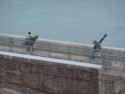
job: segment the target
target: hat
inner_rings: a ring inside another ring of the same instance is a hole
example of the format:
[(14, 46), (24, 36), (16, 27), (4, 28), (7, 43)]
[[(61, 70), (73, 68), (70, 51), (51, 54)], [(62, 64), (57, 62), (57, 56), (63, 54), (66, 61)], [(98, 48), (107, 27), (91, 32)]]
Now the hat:
[(28, 34), (31, 34), (31, 32), (28, 32)]

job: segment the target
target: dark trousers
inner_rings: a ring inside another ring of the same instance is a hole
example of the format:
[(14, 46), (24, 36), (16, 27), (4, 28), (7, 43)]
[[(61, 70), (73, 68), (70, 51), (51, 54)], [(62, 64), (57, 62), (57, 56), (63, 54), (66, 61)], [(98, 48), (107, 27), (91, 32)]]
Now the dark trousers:
[(28, 46), (27, 51), (30, 51), (32, 49), (33, 52), (35, 47), (35, 42), (30, 40), (27, 41), (28, 43), (27, 42)]

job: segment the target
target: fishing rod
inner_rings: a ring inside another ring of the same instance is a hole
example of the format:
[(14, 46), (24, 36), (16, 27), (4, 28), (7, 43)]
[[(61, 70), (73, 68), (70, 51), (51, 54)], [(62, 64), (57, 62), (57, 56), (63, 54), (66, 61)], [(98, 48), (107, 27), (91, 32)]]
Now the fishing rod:
[(100, 39), (99, 43), (101, 44), (103, 40), (107, 37), (108, 34), (106, 34)]

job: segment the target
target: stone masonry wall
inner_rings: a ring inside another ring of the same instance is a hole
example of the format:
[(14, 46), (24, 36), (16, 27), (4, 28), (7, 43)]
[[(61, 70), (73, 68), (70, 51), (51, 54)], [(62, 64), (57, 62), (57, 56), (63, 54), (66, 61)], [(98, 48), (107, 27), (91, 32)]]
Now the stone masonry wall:
[[(0, 55), (0, 82), (3, 82), (4, 84), (4, 88), (8, 87), (10, 85), (16, 88), (13, 89), (20, 90), (17, 88), (22, 87), (23, 87), (20, 91), (24, 92), (25, 89), (26, 88), (33, 90), (34, 91), (43, 92), (45, 93), (44, 94), (99, 94), (98, 85), (98, 70), (93, 68), (89, 68), (78, 66), (63, 64), (51, 62), (42, 61), (30, 59), (22, 58), (15, 57), (9, 56)], [(38, 93), (33, 93), (34, 94), (38, 94)], [(39, 93), (40, 94), (43, 94), (43, 93)], [(22, 93), (24, 94), (26, 93)], [(30, 94), (32, 94), (31, 92)]]

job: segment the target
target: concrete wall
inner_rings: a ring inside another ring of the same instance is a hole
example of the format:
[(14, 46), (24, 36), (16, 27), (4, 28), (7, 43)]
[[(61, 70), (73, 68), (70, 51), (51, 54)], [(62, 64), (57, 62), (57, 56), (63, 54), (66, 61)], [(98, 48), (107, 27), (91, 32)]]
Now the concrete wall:
[[(109, 67), (107, 70), (106, 68), (100, 69), (93, 68), (82, 66), (67, 64), (63, 64), (59, 62), (55, 62), (44, 60), (29, 59), (25, 57), (23, 58), (13, 56), (9, 55), (0, 55), (0, 88), (4, 87), (5, 88), (11, 88), (19, 91), (24, 93), (21, 94), (28, 94), (27, 92), (31, 92), (29, 94), (82, 94), (125, 94), (125, 57), (125, 50), (123, 49), (104, 47), (106, 51), (106, 52), (110, 52), (114, 57), (113, 57), (115, 61), (109, 62), (107, 63), (114, 67), (113, 68)], [(21, 36), (16, 36), (0, 35), (0, 50), (5, 51), (29, 54), (40, 56), (50, 57), (64, 59), (76, 61), (80, 61), (89, 63), (90, 62), (89, 57), (90, 56), (78, 54), (76, 53), (84, 53), (83, 49), (88, 49), (92, 48), (92, 46), (74, 43), (55, 41), (43, 39), (39, 39), (36, 44), (38, 48), (38, 49), (33, 52), (26, 51), (27, 46), (26, 48), (23, 44), (25, 38)], [(97, 59), (91, 62), (92, 63), (96, 63), (100, 64), (100, 58), (97, 58)], [(49, 49), (52, 51), (46, 50), (48, 44), (49, 46), (51, 43), (51, 47)], [(122, 56), (121, 60), (116, 56)], [(6, 45), (3, 45), (3, 43), (10, 43)], [(59, 51), (63, 51), (60, 54)], [(69, 49), (71, 53), (69, 54)], [(45, 48), (46, 49), (41, 49), (41, 48)], [(84, 52), (87, 53), (89, 52)]]
[(34, 93), (28, 93), (31, 94), (99, 94), (98, 79), (98, 69), (94, 68), (89, 68), (81, 66), (77, 66), (68, 64), (63, 64), (55, 62), (49, 62), (45, 60), (42, 61), (40, 60), (29, 59), (25, 57), (23, 58), (18, 57), (14, 57), (10, 55), (2, 55), (1, 53), (0, 58), (0, 81), (3, 82), (3, 88), (11, 88), (18, 91), (23, 92), (22, 94), (27, 94), (26, 92), (26, 88), (33, 92)]
[(102, 94), (125, 94), (125, 72), (124, 71), (120, 71), (107, 69), (101, 69), (103, 70), (99, 70), (99, 80), (100, 78), (99, 83), (99, 91), (100, 89), (99, 93)]
[[(93, 66), (86, 66), (85, 63), (81, 63), (81, 65), (77, 65), (69, 64), (58, 62), (58, 60), (52, 61), (47, 60), (47, 58), (42, 60), (42, 57), (38, 57), (39, 59), (36, 57), (32, 56), (31, 58), (27, 58), (27, 56), (23, 55), (20, 58), (18, 55), (12, 56), (13, 52), (8, 54), (0, 54), (0, 92), (2, 88), (3, 88), (15, 90), (21, 92), (21, 94), (125, 94), (125, 73), (124, 71), (120, 71), (107, 69), (97, 68)], [(11, 94), (9, 93), (4, 93), (7, 94)], [(68, 61), (66, 62), (70, 62), (72, 61)], [(78, 63), (80, 62), (75, 62)], [(28, 91), (29, 93), (26, 92)], [(19, 93), (14, 93), (17, 94)]]

